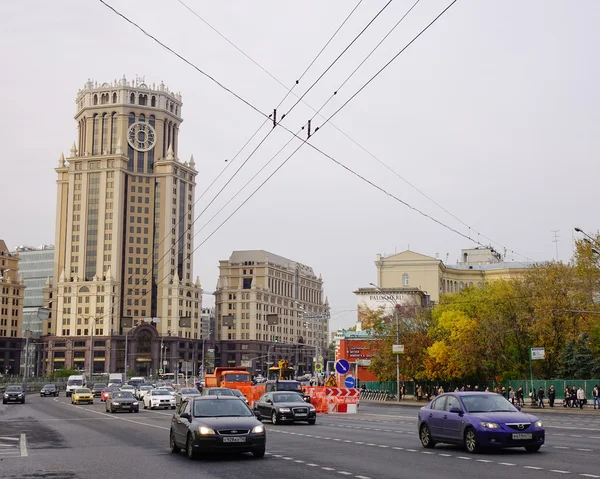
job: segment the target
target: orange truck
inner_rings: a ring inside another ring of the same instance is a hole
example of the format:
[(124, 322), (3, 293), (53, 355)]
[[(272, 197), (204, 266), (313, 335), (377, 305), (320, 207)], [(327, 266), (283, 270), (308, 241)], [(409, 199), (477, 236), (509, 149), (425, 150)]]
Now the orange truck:
[(251, 375), (246, 367), (237, 367), (216, 367), (213, 374), (207, 374), (205, 378), (205, 387), (224, 387), (232, 389), (237, 389), (248, 398), (252, 387), (252, 380)]

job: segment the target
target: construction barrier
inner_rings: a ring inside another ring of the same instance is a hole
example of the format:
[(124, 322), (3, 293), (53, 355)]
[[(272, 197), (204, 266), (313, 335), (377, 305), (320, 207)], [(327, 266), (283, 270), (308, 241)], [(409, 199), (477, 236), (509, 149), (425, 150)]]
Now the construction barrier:
[(357, 388), (342, 388), (326, 387), (326, 394), (327, 398), (328, 412), (356, 414), (358, 411), (358, 407), (361, 391)]

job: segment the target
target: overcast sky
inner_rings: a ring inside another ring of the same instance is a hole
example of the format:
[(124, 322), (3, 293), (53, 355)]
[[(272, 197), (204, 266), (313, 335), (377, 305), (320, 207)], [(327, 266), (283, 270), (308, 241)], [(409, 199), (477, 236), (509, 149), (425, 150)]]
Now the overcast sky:
[[(481, 234), (509, 249), (509, 258), (542, 261), (557, 257), (551, 230), (560, 230), (559, 258), (567, 261), (571, 257), (573, 225), (591, 232), (598, 230), (600, 85), (598, 59), (600, 2), (580, 0), (461, 0), (340, 112), (312, 138), (313, 144), (394, 195), (473, 239), (489, 243)], [(100, 82), (143, 75), (147, 84), (162, 82), (183, 95), (180, 159), (195, 156), (199, 196), (264, 121), (262, 116), (148, 38), (96, 0), (21, 0), (0, 2), (0, 84), (4, 114), (0, 116), (2, 155), (0, 202), (3, 206), (0, 235), (10, 247), (54, 243), (56, 183), (55, 168), (62, 151), (66, 157), (76, 134), (75, 95), (88, 78)], [(461, 250), (477, 244), (429, 220), (357, 178), (305, 145), (254, 197), (195, 253), (195, 271), (207, 292), (215, 291), (219, 260), (228, 258), (233, 250), (264, 249), (308, 265), (323, 276), (332, 311), (331, 330), (354, 324), (356, 301), (352, 291), (376, 281), (375, 256), (407, 249), (456, 261)], [(359, 0), (183, 1), (284, 85), (291, 87)], [(177, 0), (106, 1), (267, 115), (284, 97), (287, 90), (192, 14)], [(303, 99), (317, 110), (338, 90), (338, 94), (321, 111), (330, 116), (451, 1), (422, 0), (343, 88), (339, 86), (415, 1), (393, 0), (368, 30)], [(301, 143), (295, 139), (211, 224), (205, 224), (289, 139), (291, 134), (278, 127), (206, 213), (195, 223), (195, 246), (205, 239), (242, 200)], [(304, 93), (388, 0), (364, 0), (293, 92)], [(197, 215), (270, 129), (267, 125), (195, 207)], [(291, 130), (298, 131), (315, 113), (301, 102), (281, 123)], [(442, 209), (379, 163), (374, 156), (444, 208)], [(277, 112), (287, 112), (297, 100), (291, 94)], [(325, 121), (318, 115), (312, 122), (313, 130)]]

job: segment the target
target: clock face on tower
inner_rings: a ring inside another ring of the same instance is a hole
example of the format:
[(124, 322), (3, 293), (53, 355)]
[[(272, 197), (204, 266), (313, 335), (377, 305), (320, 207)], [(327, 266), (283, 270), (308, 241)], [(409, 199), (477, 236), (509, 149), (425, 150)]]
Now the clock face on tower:
[(138, 151), (149, 151), (155, 146), (156, 138), (156, 133), (153, 127), (146, 123), (140, 122), (136, 122), (131, 125), (128, 130), (128, 144), (134, 149)]

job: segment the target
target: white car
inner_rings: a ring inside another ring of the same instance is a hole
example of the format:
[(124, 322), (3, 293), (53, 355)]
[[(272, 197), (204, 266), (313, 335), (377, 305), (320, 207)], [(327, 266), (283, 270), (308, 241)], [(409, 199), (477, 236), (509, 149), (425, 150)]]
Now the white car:
[(156, 389), (159, 390), (163, 390), (168, 391), (173, 397), (175, 394), (175, 389), (169, 386), (160, 386)]
[(142, 401), (145, 395), (150, 391), (154, 390), (154, 387), (150, 385), (142, 385), (137, 388), (135, 395), (136, 397), (139, 401)]
[(176, 405), (175, 399), (173, 395), (171, 395), (169, 391), (165, 390), (158, 389), (154, 389), (146, 393), (143, 398), (144, 405), (144, 409), (167, 408), (175, 409)]

